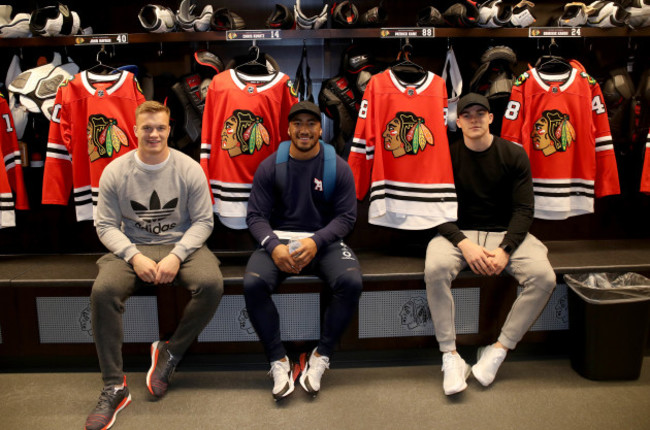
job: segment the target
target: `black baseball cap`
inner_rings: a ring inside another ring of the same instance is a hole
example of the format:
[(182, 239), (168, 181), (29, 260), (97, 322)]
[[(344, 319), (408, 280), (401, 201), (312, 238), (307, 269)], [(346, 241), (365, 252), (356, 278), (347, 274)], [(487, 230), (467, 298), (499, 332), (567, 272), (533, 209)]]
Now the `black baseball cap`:
[(318, 106), (312, 102), (308, 101), (302, 101), (292, 106), (290, 110), (288, 118), (290, 122), (294, 116), (301, 113), (309, 113), (317, 117), (318, 121), (321, 122), (321, 112)]
[(456, 111), (459, 116), (464, 110), (470, 106), (475, 105), (479, 105), (485, 108), (490, 113), (490, 107), (488, 99), (484, 96), (476, 93), (469, 93), (461, 98), (458, 103)]

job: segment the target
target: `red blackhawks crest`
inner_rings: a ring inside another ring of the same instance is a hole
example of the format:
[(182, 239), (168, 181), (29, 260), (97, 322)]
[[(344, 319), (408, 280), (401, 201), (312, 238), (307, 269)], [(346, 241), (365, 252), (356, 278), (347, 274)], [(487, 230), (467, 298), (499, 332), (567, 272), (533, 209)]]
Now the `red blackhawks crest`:
[(410, 112), (398, 112), (393, 119), (389, 121), (382, 136), (384, 140), (384, 148), (389, 151), (393, 151), (393, 156), (397, 158), (407, 154), (416, 155), (425, 149), (427, 145), (434, 145), (434, 137), (430, 130), (425, 124), (424, 118), (418, 117), (414, 114)]
[(105, 116), (101, 114), (94, 114), (89, 117), (87, 128), (88, 152), (91, 163), (101, 158), (110, 158), (121, 150), (121, 148), (129, 145), (127, 135), (117, 124), (117, 120)]
[(235, 157), (242, 154), (252, 155), (256, 150), (259, 151), (265, 146), (270, 145), (270, 137), (266, 128), (263, 124), (263, 118), (256, 115), (250, 111), (238, 109), (234, 111), (232, 115), (225, 120), (221, 135), (221, 149), (228, 151), (230, 157)]

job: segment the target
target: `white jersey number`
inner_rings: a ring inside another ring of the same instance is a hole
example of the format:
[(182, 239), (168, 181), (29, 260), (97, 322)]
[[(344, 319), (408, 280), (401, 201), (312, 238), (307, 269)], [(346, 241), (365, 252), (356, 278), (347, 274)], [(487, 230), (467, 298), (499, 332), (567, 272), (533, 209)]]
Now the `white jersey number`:
[(2, 116), (4, 119), (6, 123), (6, 132), (9, 133), (13, 132), (14, 130), (12, 126), (11, 127), (11, 122), (9, 114), (3, 114)]
[(56, 104), (53, 109), (51, 117), (51, 120), (56, 123), (60, 123), (60, 118), (61, 104)]
[(367, 115), (368, 109), (368, 101), (365, 99), (364, 99), (361, 104), (358, 116), (361, 118), (365, 119)]
[(592, 100), (592, 110), (596, 112), (597, 114), (601, 114), (606, 113), (606, 109), (599, 95), (596, 95)]
[(514, 101), (510, 101), (504, 114), (505, 118), (513, 121), (517, 119), (518, 117), (521, 106), (520, 102)]

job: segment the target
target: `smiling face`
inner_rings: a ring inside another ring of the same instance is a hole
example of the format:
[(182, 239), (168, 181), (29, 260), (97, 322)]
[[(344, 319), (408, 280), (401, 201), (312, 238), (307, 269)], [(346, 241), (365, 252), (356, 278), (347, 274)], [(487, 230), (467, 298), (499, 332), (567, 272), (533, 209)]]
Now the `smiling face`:
[(291, 155), (296, 158), (301, 159), (308, 159), (317, 155), (320, 150), (319, 140), (322, 134), (322, 131), (320, 119), (309, 113), (298, 113), (290, 120), (289, 125), (288, 133), (291, 140)]
[(135, 134), (138, 140), (138, 155), (141, 161), (147, 164), (157, 164), (163, 162), (169, 154), (168, 139), (170, 132), (169, 119), (169, 114), (163, 110), (156, 112), (143, 112), (137, 115), (136, 120), (136, 124), (134, 128)]

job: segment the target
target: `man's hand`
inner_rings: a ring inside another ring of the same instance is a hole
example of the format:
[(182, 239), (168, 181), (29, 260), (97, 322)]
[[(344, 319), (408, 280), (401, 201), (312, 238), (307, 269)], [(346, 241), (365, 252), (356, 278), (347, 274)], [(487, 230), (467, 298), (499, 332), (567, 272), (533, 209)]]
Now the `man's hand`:
[(495, 269), (492, 258), (494, 254), (483, 247), (471, 242), (467, 237), (457, 244), (470, 268), (474, 273), (489, 276), (495, 274)]
[(278, 244), (273, 250), (271, 256), (276, 266), (282, 271), (288, 273), (294, 274), (298, 274), (300, 271), (297, 264), (289, 252), (288, 246), (283, 244)]
[(310, 238), (305, 238), (300, 240), (301, 246), (291, 254), (291, 256), (297, 265), (300, 270), (306, 266), (312, 261), (315, 256), (317, 252), (317, 246), (314, 240)]
[(491, 259), (492, 265), (494, 269), (494, 275), (498, 275), (502, 272), (509, 262), (510, 255), (506, 251), (500, 247), (498, 247), (494, 250), (490, 252), (494, 255)]
[(132, 266), (137, 276), (143, 281), (147, 283), (154, 283), (157, 273), (157, 265), (154, 261), (140, 253), (134, 255), (129, 262)]
[(159, 285), (171, 284), (176, 276), (179, 270), (181, 262), (179, 258), (174, 254), (170, 254), (163, 258), (157, 265), (157, 271), (155, 279), (154, 284)]
[(158, 263), (140, 253), (138, 253), (129, 261), (138, 277), (144, 282), (159, 285), (171, 284), (177, 274), (180, 267), (180, 260), (175, 254), (169, 254)]

